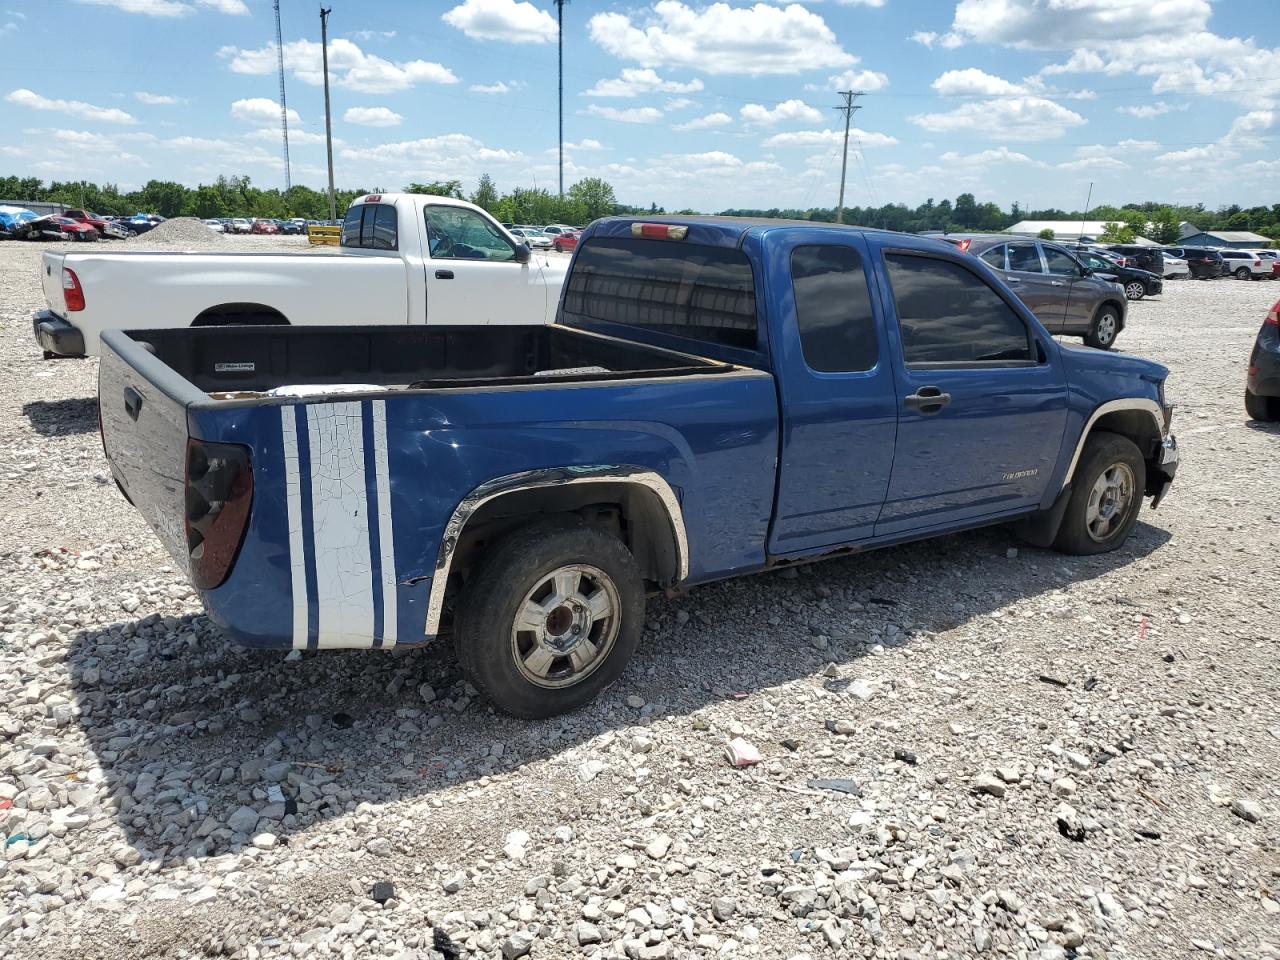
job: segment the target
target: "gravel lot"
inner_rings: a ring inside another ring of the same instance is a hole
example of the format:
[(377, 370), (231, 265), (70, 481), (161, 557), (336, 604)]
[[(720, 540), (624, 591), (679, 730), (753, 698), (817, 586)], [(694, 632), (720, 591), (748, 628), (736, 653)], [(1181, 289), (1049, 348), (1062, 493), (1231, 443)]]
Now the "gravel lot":
[[(623, 680), (591, 708), (536, 725), (497, 716), (467, 688), (446, 651), (290, 655), (240, 651), (216, 635), (149, 529), (112, 486), (96, 432), (95, 361), (41, 361), (28, 316), (42, 305), (36, 269), (41, 244), (0, 243), (0, 836), (0, 954), (10, 957), (557, 957), (1066, 958), (1280, 957), (1280, 603), (1276, 595), (1278, 430), (1246, 422), (1241, 400), (1249, 345), (1280, 283), (1171, 282), (1164, 297), (1134, 305), (1121, 346), (1167, 363), (1184, 461), (1172, 493), (1117, 555), (1076, 559), (1024, 547), (998, 529), (701, 588), (674, 602), (654, 601), (641, 651)], [(729, 767), (724, 745), (738, 735), (757, 745), (766, 760), (748, 771)], [(241, 246), (299, 248), (296, 240), (228, 238)]]

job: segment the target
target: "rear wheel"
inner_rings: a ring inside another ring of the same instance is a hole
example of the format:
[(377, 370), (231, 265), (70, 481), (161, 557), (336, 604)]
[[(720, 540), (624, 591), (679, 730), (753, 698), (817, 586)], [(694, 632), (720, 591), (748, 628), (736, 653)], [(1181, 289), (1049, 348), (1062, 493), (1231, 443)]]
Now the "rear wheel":
[(1145, 285), (1140, 281), (1132, 281), (1125, 285), (1126, 298), (1131, 301), (1137, 301), (1143, 299), (1146, 293)]
[(1274, 397), (1260, 396), (1246, 389), (1245, 396), (1245, 406), (1248, 416), (1254, 420), (1264, 422), (1274, 422), (1280, 419), (1280, 398)]
[(1235, 278), (1242, 280), (1246, 280), (1250, 278), (1250, 270), (1245, 267), (1240, 267), (1235, 272)]
[(1089, 331), (1084, 338), (1085, 344), (1100, 349), (1110, 349), (1114, 342), (1119, 331), (1120, 321), (1117, 309), (1107, 304), (1098, 309), (1091, 324)]
[(1087, 440), (1072, 480), (1072, 490), (1054, 546), (1058, 551), (1075, 555), (1092, 555), (1116, 550), (1126, 542), (1138, 517), (1145, 488), (1145, 463), (1136, 445), (1126, 437), (1103, 431), (1095, 431)]
[(568, 712), (590, 701), (620, 676), (639, 643), (644, 615), (644, 589), (639, 567), (629, 550), (613, 536), (575, 521), (538, 523), (510, 534), (491, 548), (466, 585), (457, 609), (454, 634), (458, 659), (469, 680), (503, 711), (529, 720)]

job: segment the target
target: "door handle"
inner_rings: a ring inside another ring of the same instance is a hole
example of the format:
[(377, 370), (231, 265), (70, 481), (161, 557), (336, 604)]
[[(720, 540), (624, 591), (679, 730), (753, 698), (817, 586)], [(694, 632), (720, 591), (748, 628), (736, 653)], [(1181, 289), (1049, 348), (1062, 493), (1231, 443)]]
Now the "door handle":
[(134, 387), (126, 387), (124, 390), (124, 405), (127, 413), (134, 422), (138, 419), (143, 402), (143, 396)]
[(1016, 277), (1012, 276), (1006, 276), (1006, 282), (1010, 284), (1016, 284), (1020, 283), (1020, 279)]
[(1055, 281), (1050, 281), (1050, 285), (1058, 287), (1065, 286), (1065, 283), (1062, 281)]
[(942, 391), (937, 386), (926, 386), (918, 388), (917, 392), (904, 398), (904, 402), (907, 407), (918, 411), (924, 415), (932, 415), (938, 413), (951, 402), (951, 395)]
[(452, 270), (442, 269), (435, 270), (435, 279), (448, 280), (454, 279), (454, 273)]

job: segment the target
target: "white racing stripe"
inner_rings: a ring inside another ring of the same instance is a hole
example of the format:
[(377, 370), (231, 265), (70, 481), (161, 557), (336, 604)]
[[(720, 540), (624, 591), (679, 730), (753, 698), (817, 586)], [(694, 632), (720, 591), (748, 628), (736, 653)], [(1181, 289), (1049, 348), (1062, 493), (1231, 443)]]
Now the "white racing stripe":
[(372, 647), (373, 638), (373, 589), (369, 535), (361, 402), (309, 403), (307, 411), (310, 451), (312, 519), (318, 614), (317, 630), (319, 647)]
[(296, 425), (296, 407), (291, 405), (281, 406), (282, 443), (285, 472), (287, 516), (293, 612), (292, 627), (292, 646), (296, 649), (305, 649), (307, 645), (308, 619), (305, 561), (301, 508), (302, 491), (300, 482)]
[(383, 648), (393, 647), (397, 640), (397, 625), (396, 586), (393, 531), (389, 485), (388, 456), (385, 401), (376, 399), (372, 403), (372, 415), (375, 481), (376, 482), (383, 613)]

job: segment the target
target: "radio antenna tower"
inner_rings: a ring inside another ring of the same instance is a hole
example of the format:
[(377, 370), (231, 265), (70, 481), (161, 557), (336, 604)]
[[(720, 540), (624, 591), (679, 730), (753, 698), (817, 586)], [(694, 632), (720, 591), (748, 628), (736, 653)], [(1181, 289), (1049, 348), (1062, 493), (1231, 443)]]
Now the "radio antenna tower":
[(283, 54), (282, 31), (280, 11), (280, 0), (274, 0), (274, 9), (278, 63), (279, 85), (279, 93), (286, 192), (291, 189), (291, 178), (287, 118), (287, 109), (285, 85), (285, 70)]

